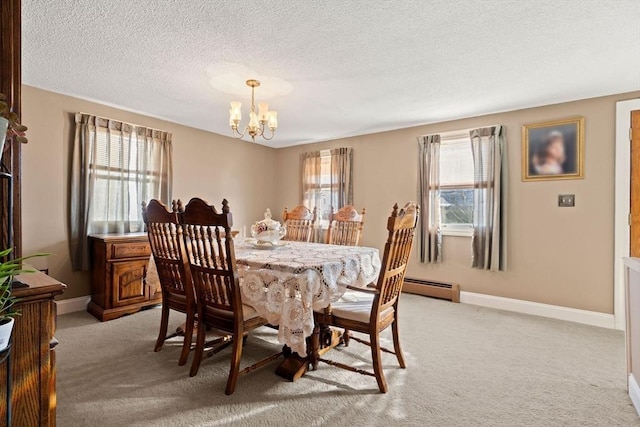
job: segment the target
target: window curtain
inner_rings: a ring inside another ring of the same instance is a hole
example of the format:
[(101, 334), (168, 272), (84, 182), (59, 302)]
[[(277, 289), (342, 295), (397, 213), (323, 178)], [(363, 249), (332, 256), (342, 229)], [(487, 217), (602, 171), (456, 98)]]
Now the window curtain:
[(331, 173), (330, 177), (331, 193), (331, 205), (335, 211), (347, 205), (353, 205), (353, 199), (352, 162), (353, 164), (352, 152), (352, 148), (347, 147), (330, 150), (331, 160)]
[(496, 126), (470, 130), (471, 147), (473, 152), (474, 170), (474, 201), (472, 255), (472, 267), (485, 270), (502, 271), (506, 270), (506, 243), (507, 167), (505, 131), (504, 126)]
[(301, 153), (302, 182), (301, 187), (302, 192), (301, 196), (302, 204), (312, 210), (316, 206), (320, 207), (321, 203), (321, 192), (320, 192), (322, 177), (322, 156), (320, 151)]
[(73, 144), (70, 209), (70, 246), (73, 270), (90, 270), (88, 236), (92, 234), (137, 232), (144, 230), (141, 212), (141, 202), (156, 198), (168, 204), (171, 200), (172, 170), (171, 158), (172, 150), (170, 133), (129, 124), (92, 115), (77, 113), (75, 119), (75, 136)]
[(420, 258), (421, 263), (436, 263), (442, 261), (442, 237), (440, 227), (440, 203), (439, 199), (440, 183), (440, 134), (419, 137), (419, 193), (418, 198), (421, 204), (420, 217), (420, 235), (421, 239)]

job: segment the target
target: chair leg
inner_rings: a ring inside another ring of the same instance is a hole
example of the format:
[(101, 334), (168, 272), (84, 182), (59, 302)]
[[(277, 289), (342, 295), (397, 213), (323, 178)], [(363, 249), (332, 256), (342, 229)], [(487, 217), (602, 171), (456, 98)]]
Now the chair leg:
[(320, 346), (320, 325), (316, 324), (313, 331), (311, 338), (307, 343), (310, 344), (308, 349), (310, 362), (312, 370), (317, 370), (318, 365), (320, 356), (319, 352)]
[(184, 334), (184, 338), (182, 350), (179, 360), (179, 366), (183, 366), (186, 362), (188, 358), (191, 347), (192, 338), (193, 334), (194, 322), (194, 313), (187, 313), (186, 323), (185, 328)]
[(345, 328), (343, 333), (342, 335), (342, 339), (344, 347), (348, 347), (349, 346), (350, 338), (350, 332), (349, 330)]
[(375, 376), (381, 393), (387, 393), (387, 385), (382, 367), (381, 354), (379, 338), (379, 334), (377, 333), (370, 334), (371, 348), (372, 353), (373, 365)]
[(233, 339), (233, 349), (231, 361), (231, 365), (227, 384), (225, 392), (226, 395), (230, 395), (234, 392), (239, 375), (239, 370), (242, 352), (243, 344), (243, 339), (242, 334), (234, 334)]
[(195, 352), (190, 371), (190, 376), (192, 377), (196, 375), (199, 369), (200, 364), (203, 356), (204, 348), (205, 341), (206, 329), (205, 325), (199, 320), (197, 327), (197, 332), (196, 345)]
[(394, 350), (399, 364), (402, 369), (406, 368), (406, 366), (401, 348), (399, 339), (398, 324), (398, 320), (396, 316), (392, 324), (392, 330), (394, 345)]
[(167, 334), (168, 325), (169, 309), (168, 305), (162, 303), (161, 314), (161, 321), (159, 333), (154, 350), (156, 352), (160, 351), (166, 338)]

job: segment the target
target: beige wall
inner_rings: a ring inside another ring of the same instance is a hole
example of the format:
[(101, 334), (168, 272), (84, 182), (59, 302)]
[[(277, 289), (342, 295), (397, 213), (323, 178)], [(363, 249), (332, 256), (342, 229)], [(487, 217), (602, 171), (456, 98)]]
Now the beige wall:
[[(413, 277), (460, 283), (462, 290), (608, 313), (613, 313), (614, 138), (615, 102), (640, 96), (632, 93), (497, 114), (276, 150), (82, 100), (26, 86), (23, 90), (23, 121), (29, 128), (29, 141), (23, 151), (23, 228), (24, 252), (47, 251), (55, 254), (38, 262), (37, 267), (49, 268), (51, 274), (69, 285), (64, 299), (89, 294), (89, 275), (71, 272), (67, 240), (69, 164), (73, 112), (82, 111), (162, 129), (173, 132), (174, 166), (174, 197), (186, 200), (193, 196), (203, 197), (218, 205), (224, 196), (230, 200), (237, 229), (260, 217), (267, 206), (277, 213), (286, 205), (293, 206), (299, 202), (299, 153), (315, 149), (348, 146), (354, 147), (354, 183), (355, 205), (368, 208), (363, 245), (380, 247), (384, 245), (386, 219), (393, 203), (415, 199), (417, 183), (417, 135), (502, 123), (507, 127), (509, 167), (509, 267), (507, 272), (493, 273), (470, 269), (470, 239), (465, 237), (444, 237), (444, 262), (439, 265), (422, 265), (417, 261), (416, 250), (408, 274)], [(577, 116), (586, 117), (585, 179), (523, 183), (520, 178), (521, 128), (522, 124)], [(557, 208), (557, 194), (576, 193), (576, 208)]]
[(89, 274), (71, 271), (68, 243), (68, 197), (71, 144), (73, 128), (73, 113), (81, 111), (173, 132), (174, 197), (186, 201), (196, 195), (218, 205), (225, 196), (229, 201), (237, 228), (263, 216), (264, 209), (276, 199), (275, 175), (274, 170), (276, 150), (248, 142), (238, 140), (51, 92), (23, 86), (23, 123), (29, 127), (29, 142), (23, 149), (23, 224), (24, 254), (45, 250), (54, 254), (46, 259), (37, 259), (37, 268), (49, 268), (50, 274), (69, 286), (62, 298), (70, 298), (89, 294)]
[[(407, 275), (413, 277), (459, 283), (462, 290), (613, 314), (614, 177), (615, 101), (639, 97), (638, 93), (624, 94), (471, 118), (277, 150), (278, 206), (298, 204), (300, 198), (299, 154), (305, 151), (346, 146), (354, 147), (354, 202), (358, 207), (366, 206), (367, 214), (363, 244), (381, 248), (384, 244), (386, 219), (394, 202), (403, 203), (417, 198), (417, 136), (495, 124), (505, 125), (507, 129), (509, 178), (508, 229), (508, 272), (493, 273), (470, 268), (470, 237), (444, 237), (444, 261), (438, 265), (419, 264), (416, 249)], [(585, 116), (585, 178), (580, 180), (521, 182), (521, 125), (528, 123), (575, 117)], [(557, 208), (557, 195), (567, 193), (576, 195), (576, 206), (572, 208)]]

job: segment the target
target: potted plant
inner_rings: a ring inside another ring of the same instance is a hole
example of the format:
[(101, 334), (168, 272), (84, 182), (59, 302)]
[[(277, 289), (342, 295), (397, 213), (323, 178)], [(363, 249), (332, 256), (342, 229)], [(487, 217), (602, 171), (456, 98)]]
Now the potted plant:
[(16, 140), (22, 143), (26, 143), (28, 140), (25, 135), (27, 127), (19, 123), (17, 114), (11, 111), (9, 106), (6, 101), (6, 96), (0, 92), (0, 159), (4, 151), (4, 147), (6, 140), (16, 136)]
[[(35, 272), (35, 270), (23, 269), (22, 262), (27, 259), (39, 256), (45, 256), (50, 254), (40, 253), (12, 260), (0, 262), (0, 351), (4, 350), (8, 345), (11, 335), (14, 323), (15, 316), (19, 315), (14, 306), (16, 299), (12, 294), (12, 284), (14, 276), (23, 273)], [(13, 249), (7, 249), (0, 252), (0, 260), (8, 257)]]

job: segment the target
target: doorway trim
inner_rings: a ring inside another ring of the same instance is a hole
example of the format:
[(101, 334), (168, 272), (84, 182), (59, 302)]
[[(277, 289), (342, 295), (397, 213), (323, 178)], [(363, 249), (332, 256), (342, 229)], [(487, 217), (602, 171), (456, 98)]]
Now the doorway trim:
[(630, 236), (629, 216), (630, 210), (630, 191), (631, 167), (630, 163), (631, 155), (630, 151), (631, 147), (629, 136), (630, 120), (631, 111), (640, 110), (640, 98), (616, 102), (616, 109), (615, 156), (615, 172), (614, 235), (614, 317), (615, 329), (625, 330), (625, 297), (623, 257), (628, 257), (630, 253), (630, 246), (629, 242)]

